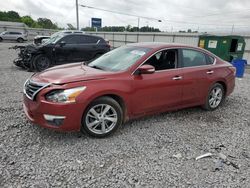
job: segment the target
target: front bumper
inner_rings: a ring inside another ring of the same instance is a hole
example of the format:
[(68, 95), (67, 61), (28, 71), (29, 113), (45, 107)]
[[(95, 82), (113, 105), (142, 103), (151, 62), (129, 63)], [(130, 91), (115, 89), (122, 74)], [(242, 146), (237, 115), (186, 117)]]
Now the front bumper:
[(18, 54), (18, 58), (16, 58), (13, 62), (16, 66), (27, 69), (30, 69), (31, 68), (32, 54), (30, 54), (22, 48), (20, 48), (20, 52)]
[[(79, 131), (81, 127), (81, 121), (83, 113), (85, 107), (84, 104), (80, 103), (62, 104), (58, 104), (50, 103), (46, 101), (43, 100), (33, 101), (28, 98), (24, 94), (23, 99), (23, 108), (27, 118), (34, 124), (40, 125), (42, 127), (48, 128), (61, 131)], [(51, 122), (51, 117), (57, 118), (58, 117), (63, 117), (59, 123)]]

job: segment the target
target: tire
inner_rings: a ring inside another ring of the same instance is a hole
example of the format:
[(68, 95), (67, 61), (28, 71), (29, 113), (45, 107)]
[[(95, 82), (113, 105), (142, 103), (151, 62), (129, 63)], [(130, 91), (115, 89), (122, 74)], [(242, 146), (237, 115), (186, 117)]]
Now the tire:
[(115, 132), (121, 125), (123, 121), (123, 111), (121, 107), (117, 101), (109, 97), (102, 97), (93, 101), (86, 109), (82, 118), (82, 124), (81, 131), (86, 133), (91, 136), (101, 138), (108, 136)]
[(18, 37), (17, 42), (22, 43), (24, 42), (24, 39), (20, 38), (19, 39)]
[(51, 66), (51, 62), (49, 58), (42, 54), (35, 56), (32, 62), (33, 68), (37, 71), (39, 72), (44, 70), (50, 67)]
[(215, 83), (210, 89), (208, 93), (208, 94), (205, 105), (203, 107), (205, 110), (212, 111), (216, 109), (224, 102), (225, 96), (225, 91), (224, 87), (220, 84), (219, 83)]
[(0, 36), (0, 42), (4, 41), (3, 40)]

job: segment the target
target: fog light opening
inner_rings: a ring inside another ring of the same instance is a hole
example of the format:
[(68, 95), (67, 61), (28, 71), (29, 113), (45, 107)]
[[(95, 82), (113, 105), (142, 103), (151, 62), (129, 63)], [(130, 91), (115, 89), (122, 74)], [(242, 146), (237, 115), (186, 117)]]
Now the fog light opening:
[(59, 116), (44, 114), (44, 117), (48, 124), (49, 124), (53, 126), (60, 126), (62, 125), (65, 118), (65, 116)]

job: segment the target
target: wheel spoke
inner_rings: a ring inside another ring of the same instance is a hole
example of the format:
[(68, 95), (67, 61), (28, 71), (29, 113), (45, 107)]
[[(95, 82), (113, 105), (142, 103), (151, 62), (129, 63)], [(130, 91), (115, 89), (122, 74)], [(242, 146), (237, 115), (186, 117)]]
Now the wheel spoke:
[[(92, 122), (87, 125), (89, 128), (94, 129), (94, 126), (99, 124), (99, 121), (96, 120)], [(95, 126), (95, 128), (96, 128), (96, 127)]]
[(106, 115), (106, 113), (110, 110), (111, 106), (107, 105), (106, 106), (102, 112), (102, 116), (105, 115)]
[(105, 121), (106, 120), (110, 121), (114, 123), (115, 122), (117, 122), (117, 118), (115, 117), (105, 117)]
[(216, 90), (216, 88), (212, 90), (212, 96), (215, 96)]
[(104, 121), (101, 123), (101, 130), (103, 133), (106, 132), (106, 125)]
[(93, 107), (90, 111), (97, 119), (99, 115)]
[(214, 100), (212, 104), (214, 108), (215, 106), (216, 108), (216, 100)]
[(97, 119), (96, 116), (95, 116), (91, 114), (89, 112), (87, 116), (91, 118)]
[(211, 98), (209, 101), (209, 103), (211, 106), (214, 100), (214, 98)]
[(219, 90), (218, 88), (217, 91), (216, 90), (215, 94), (217, 97), (221, 92), (220, 88)]

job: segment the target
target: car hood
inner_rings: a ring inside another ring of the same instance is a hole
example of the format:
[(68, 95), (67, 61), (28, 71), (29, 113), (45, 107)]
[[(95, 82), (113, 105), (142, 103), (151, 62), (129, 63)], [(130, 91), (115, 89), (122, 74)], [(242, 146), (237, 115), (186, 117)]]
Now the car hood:
[(33, 44), (30, 44), (25, 46), (25, 51), (28, 53), (32, 53), (36, 52), (39, 48), (39, 47)]
[(64, 84), (69, 83), (81, 81), (95, 80), (107, 78), (107, 75), (113, 74), (115, 73), (109, 72), (108, 72), (82, 65), (82, 63), (71, 63), (73, 64), (68, 64), (54, 67), (46, 70), (40, 73), (36, 73), (36, 74), (32, 76), (31, 80), (35, 82), (41, 83), (43, 83)]

